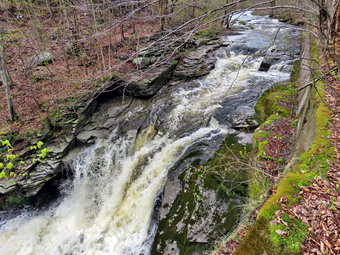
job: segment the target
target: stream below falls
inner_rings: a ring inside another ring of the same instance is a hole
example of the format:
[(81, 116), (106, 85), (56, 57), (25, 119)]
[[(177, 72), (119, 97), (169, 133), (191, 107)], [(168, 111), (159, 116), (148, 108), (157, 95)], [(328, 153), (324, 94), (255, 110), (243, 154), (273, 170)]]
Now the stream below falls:
[[(87, 133), (96, 134), (97, 139), (94, 144), (76, 149), (68, 157), (74, 159), (72, 163), (74, 177), (61, 186), (63, 195), (48, 209), (40, 211), (29, 208), (17, 216), (2, 221), (0, 227), (0, 253), (8, 255), (79, 255), (127, 255), (150, 254), (157, 229), (164, 188), (167, 184), (169, 175), (174, 176), (185, 171), (185, 166), (194, 160), (203, 163), (213, 156), (228, 135), (236, 135), (242, 144), (246, 143), (245, 138), (250, 135), (239, 129), (248, 126), (256, 126), (254, 106), (256, 101), (263, 92), (277, 83), (289, 81), (293, 63), (299, 56), (299, 32), (297, 28), (263, 16), (254, 16), (250, 12), (234, 15), (234, 28), (238, 31), (233, 35), (221, 36), (221, 46), (216, 51), (216, 60), (215, 67), (208, 75), (192, 81), (172, 81), (150, 100), (130, 99), (108, 100), (101, 104), (86, 128)], [(190, 159), (188, 151), (192, 151), (199, 146), (203, 146), (202, 153)], [(180, 254), (177, 249), (163, 251), (163, 254)], [(237, 214), (232, 225), (237, 223)]]

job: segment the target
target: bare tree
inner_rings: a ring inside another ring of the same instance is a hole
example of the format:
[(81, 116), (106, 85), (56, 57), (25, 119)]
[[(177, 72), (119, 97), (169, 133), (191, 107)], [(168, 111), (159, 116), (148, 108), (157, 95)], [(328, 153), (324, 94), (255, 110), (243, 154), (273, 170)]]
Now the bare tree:
[[(333, 22), (339, 19), (334, 18), (334, 7), (340, 0), (198, 0), (98, 0), (64, 1), (60, 0), (50, 1), (30, 1), (16, 0), (11, 4), (20, 3), (15, 7), (20, 9), (27, 20), (38, 20), (27, 24), (33, 28), (26, 31), (33, 31), (44, 24), (46, 15), (55, 16), (54, 19), (60, 20), (59, 28), (53, 32), (54, 42), (58, 43), (58, 47), (63, 47), (64, 64), (68, 67), (68, 63), (72, 64), (73, 58), (83, 61), (78, 65), (83, 67), (86, 81), (82, 80), (82, 84), (89, 84), (100, 78), (107, 76), (116, 71), (125, 64), (138, 56), (138, 49), (151, 47), (161, 40), (169, 42), (169, 47), (173, 47), (174, 51), (178, 50), (178, 45), (186, 42), (199, 31), (213, 29), (221, 26), (229, 28), (232, 16), (236, 11), (251, 10), (265, 10), (269, 13), (279, 14), (283, 9), (292, 14), (294, 10), (302, 15), (306, 23), (311, 23), (313, 29), (305, 28), (313, 34), (326, 33), (327, 39), (323, 41), (324, 46), (333, 41), (335, 56), (339, 56), (339, 30), (339, 22)], [(28, 32), (31, 43), (29, 50), (33, 49), (38, 52), (50, 47), (49, 32), (39, 34)], [(11, 84), (11, 80), (7, 70), (3, 72), (6, 78), (8, 103), (11, 104), (11, 98), (9, 88)], [(170, 54), (166, 53), (156, 58), (159, 64), (169, 62)], [(139, 70), (131, 69), (130, 76), (141, 76), (150, 69)], [(149, 40), (143, 39), (155, 32), (160, 34), (157, 39)], [(118, 56), (120, 49), (124, 50), (129, 47), (128, 55)], [(6, 68), (2, 48), (2, 69)], [(39, 45), (35, 45), (42, 37), (46, 40)], [(126, 57), (123, 61), (117, 62), (118, 57)], [(94, 89), (89, 85), (83, 85), (87, 88)], [(68, 54), (70, 50), (78, 54)], [(15, 117), (14, 108), (11, 117)], [(96, 70), (92, 67), (100, 66)], [(312, 15), (313, 22), (309, 21)], [(67, 69), (72, 71), (72, 66)], [(70, 81), (65, 78), (65, 83)], [(16, 20), (16, 14), (12, 18)], [(56, 69), (50, 72), (58, 72)], [(325, 33), (325, 23), (327, 28)]]
[(0, 31), (0, 77), (5, 90), (8, 112), (11, 121), (15, 121), (17, 118), (17, 116), (13, 105), (12, 98), (10, 91), (10, 87), (12, 84), (12, 80), (9, 74), (5, 60), (4, 47), (1, 40), (1, 37), (3, 33)]

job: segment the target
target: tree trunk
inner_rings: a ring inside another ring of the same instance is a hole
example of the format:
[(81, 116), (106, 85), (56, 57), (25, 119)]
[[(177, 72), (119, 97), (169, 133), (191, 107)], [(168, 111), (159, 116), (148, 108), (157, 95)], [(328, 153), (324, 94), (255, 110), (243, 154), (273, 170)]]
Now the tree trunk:
[(15, 121), (17, 118), (16, 112), (15, 112), (14, 108), (10, 91), (10, 87), (12, 83), (12, 81), (8, 72), (5, 59), (3, 47), (0, 41), (0, 77), (3, 85), (5, 89), (7, 104), (8, 111), (10, 118), (11, 121)]
[(336, 62), (339, 76), (340, 74), (340, 4), (338, 4), (336, 11), (336, 13), (334, 19), (335, 19), (334, 26), (334, 40), (335, 58)]
[(168, 0), (160, 0), (159, 4), (160, 6), (161, 21), (161, 25), (160, 30), (163, 31), (164, 31), (166, 23), (166, 16), (168, 13)]

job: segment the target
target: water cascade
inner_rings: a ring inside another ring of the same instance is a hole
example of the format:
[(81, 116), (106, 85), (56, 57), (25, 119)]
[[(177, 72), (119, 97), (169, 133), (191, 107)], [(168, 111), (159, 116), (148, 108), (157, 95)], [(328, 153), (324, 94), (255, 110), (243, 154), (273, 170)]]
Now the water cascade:
[[(63, 186), (64, 195), (46, 211), (38, 212), (30, 209), (11, 219), (1, 222), (0, 229), (0, 254), (13, 255), (39, 255), (43, 254), (60, 255), (124, 255), (149, 254), (157, 228), (157, 223), (153, 218), (155, 204), (167, 180), (168, 172), (192, 145), (201, 141), (209, 141), (217, 137), (225, 138), (228, 134), (240, 132), (235, 130), (229, 122), (220, 120), (216, 117), (222, 110), (224, 102), (234, 95), (256, 95), (250, 106), (252, 107), (261, 93), (276, 83), (288, 80), (295, 56), (286, 55), (283, 51), (286, 46), (284, 42), (284, 33), (298, 33), (294, 28), (267, 17), (254, 16), (249, 11), (237, 18), (243, 22), (234, 26), (239, 29), (239, 34), (221, 37), (223, 44), (217, 57), (215, 67), (207, 76), (188, 82), (176, 83), (170, 88), (163, 89), (148, 105), (136, 104), (135, 108), (123, 113), (113, 125), (108, 136), (97, 139), (96, 143), (82, 150), (73, 162), (74, 179)], [(125, 132), (119, 132), (122, 123), (132, 119), (142, 111), (147, 111), (148, 124), (141, 131), (131, 128)], [(261, 64), (267, 58), (276, 59), (267, 72), (258, 71)], [(279, 27), (281, 31), (278, 37), (272, 40)], [(274, 53), (280, 56), (272, 57)]]

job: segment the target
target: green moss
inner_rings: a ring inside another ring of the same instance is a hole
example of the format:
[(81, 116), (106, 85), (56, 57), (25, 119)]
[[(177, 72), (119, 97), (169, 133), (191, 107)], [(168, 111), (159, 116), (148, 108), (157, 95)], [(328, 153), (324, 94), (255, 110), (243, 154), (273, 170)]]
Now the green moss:
[(268, 178), (260, 171), (254, 171), (250, 176), (250, 178), (253, 180), (249, 183), (248, 188), (248, 195), (251, 200), (260, 201), (262, 200), (262, 196), (268, 191), (271, 186), (271, 184)]
[[(209, 249), (217, 237), (231, 231), (235, 226), (240, 217), (240, 203), (244, 204), (247, 193), (247, 188), (246, 184), (241, 184), (247, 179), (246, 170), (243, 164), (235, 163), (235, 156), (246, 159), (250, 150), (250, 146), (246, 147), (238, 143), (236, 135), (232, 135), (227, 137), (224, 143), (211, 159), (202, 166), (189, 167), (184, 173), (179, 176), (181, 184), (180, 190), (166, 217), (160, 221), (158, 232), (155, 238), (155, 243), (160, 249), (153, 248), (152, 254), (161, 254), (164, 250), (165, 242), (175, 242), (180, 251), (180, 254), (192, 254), (195, 252), (200, 254)], [(209, 238), (209, 243), (205, 244), (195, 243), (187, 237), (192, 225), (203, 220), (211, 209), (206, 196), (207, 191), (216, 193), (216, 204), (228, 203), (228, 209), (213, 214), (213, 219), (211, 223), (214, 227)], [(198, 153), (194, 152), (193, 156)]]
[(289, 117), (291, 114), (291, 109), (284, 106), (284, 103), (288, 103), (293, 96), (294, 92), (289, 85), (285, 84), (278, 84), (264, 93), (260, 98), (257, 103), (255, 107), (256, 112), (259, 116), (262, 121), (267, 120), (271, 115), (283, 118), (284, 117)]
[(293, 204), (296, 200), (297, 196), (295, 196), (299, 193), (300, 189), (298, 184), (306, 185), (310, 185), (310, 180), (316, 176), (312, 174), (304, 174), (300, 172), (291, 172), (286, 174), (280, 182), (274, 195), (269, 198), (259, 211), (258, 216), (259, 218), (264, 217), (269, 219), (274, 216), (276, 211), (280, 208), (279, 200), (283, 196), (287, 198), (289, 204)]
[(264, 125), (262, 125), (257, 129), (255, 130), (254, 135), (254, 140), (257, 141), (261, 138), (266, 138), (272, 135), (273, 133), (270, 131), (261, 130), (261, 127)]
[(22, 196), (14, 194), (15, 195), (11, 195), (7, 197), (7, 201), (9, 205), (13, 206), (17, 206), (21, 204), (25, 201), (25, 197), (24, 199)]
[[(288, 254), (300, 254), (301, 247), (300, 246), (306, 238), (308, 231), (308, 227), (304, 223), (299, 220), (295, 218), (291, 218), (286, 214), (282, 214), (280, 217), (285, 224), (273, 225), (274, 224), (269, 225), (269, 234), (274, 246), (279, 247), (282, 249), (286, 250)], [(282, 231), (280, 236), (279, 231)]]
[(213, 37), (217, 35), (221, 32), (221, 29), (219, 28), (214, 28), (216, 29), (202, 30), (200, 31), (195, 34), (195, 38), (208, 38)]
[(9, 195), (4, 195), (2, 199), (4, 200), (2, 201), (4, 202), (0, 203), (0, 210), (8, 210), (13, 208), (17, 208), (23, 205), (27, 202), (27, 198), (25, 198), (21, 195), (17, 193), (12, 193)]
[(292, 85), (292, 89), (295, 90), (297, 88), (300, 75), (300, 72), (301, 60), (298, 60), (293, 63), (293, 67), (291, 76), (291, 80), (290, 81)]
[(295, 98), (297, 85), (299, 76), (299, 70), (301, 63), (300, 61), (294, 61), (293, 68), (291, 76), (291, 80), (289, 84), (278, 84), (261, 95), (255, 107), (256, 112), (262, 121), (267, 121), (269, 122), (281, 118), (288, 117), (292, 115), (291, 109), (287, 108), (286, 104), (294, 102)]
[(265, 146), (270, 142), (267, 140), (263, 140), (265, 141), (261, 141), (257, 142), (257, 151), (256, 156), (259, 157), (267, 158), (267, 156), (265, 154)]
[[(300, 254), (301, 249), (300, 244), (304, 241), (308, 231), (308, 227), (297, 219), (292, 219), (287, 215), (280, 215), (285, 224), (273, 225), (267, 218), (263, 217), (258, 218), (257, 220), (244, 239), (243, 239), (233, 255), (264, 255), (262, 254), (271, 255), (291, 255)], [(287, 236), (282, 236), (278, 234), (277, 229), (285, 232)]]
[[(180, 191), (177, 196), (166, 217), (160, 221), (159, 230), (154, 241), (161, 247), (160, 251), (163, 251), (166, 242), (176, 242), (181, 254), (192, 254), (196, 252), (200, 253), (205, 250), (209, 249), (217, 235), (231, 230), (234, 226), (238, 219), (239, 211), (239, 204), (231, 199), (236, 195), (230, 192), (228, 188), (217, 180), (212, 174), (203, 175), (195, 169), (191, 168), (179, 176), (181, 183)], [(205, 197), (200, 192), (202, 184), (218, 191), (218, 201), (223, 200), (230, 201), (228, 210), (222, 214), (215, 214), (213, 219), (214, 229), (212, 234), (209, 238), (210, 242), (206, 244), (202, 244), (193, 242), (188, 238), (188, 233), (194, 224), (207, 216), (207, 211), (211, 207), (203, 206)], [(152, 254), (164, 254), (157, 251), (155, 246)]]
[[(263, 122), (261, 126), (255, 130), (254, 135), (253, 155), (254, 155), (259, 159), (267, 159), (276, 160), (265, 155), (265, 148), (268, 143), (270, 138), (273, 134), (273, 132), (267, 130), (263, 130), (264, 128), (281, 119), (288, 117), (292, 115), (291, 109), (287, 108), (282, 102), (287, 103), (295, 99), (296, 88), (299, 76), (300, 61), (294, 61), (290, 84), (278, 84), (264, 93), (257, 102), (255, 109), (257, 113)], [(261, 199), (262, 195), (269, 189), (270, 183), (266, 175), (265, 175), (255, 168), (249, 178), (256, 181), (250, 182), (248, 189), (250, 199)], [(282, 159), (278, 158), (277, 161), (282, 163)]]
[[(315, 174), (303, 174), (300, 172), (289, 172), (280, 182), (274, 195), (269, 198), (261, 208), (255, 223), (249, 232), (247, 236), (241, 243), (239, 250), (233, 254), (239, 255), (244, 254), (252, 255), (259, 254), (264, 254), (265, 251), (268, 255), (275, 254), (299, 254), (300, 250), (300, 245), (305, 239), (307, 232), (307, 228), (299, 219), (283, 219), (289, 226), (281, 225), (271, 225), (269, 222), (274, 218), (275, 214), (281, 207), (279, 203), (280, 198), (284, 197), (288, 199), (288, 206), (292, 205), (297, 201), (301, 186), (308, 185), (315, 176)], [(270, 187), (270, 183), (264, 175), (261, 177), (257, 176), (256, 181), (253, 181), (249, 187), (249, 196), (254, 199), (260, 199), (265, 190)], [(288, 233), (287, 239), (282, 237), (275, 231), (279, 229)]]
[(298, 119), (294, 120), (292, 120), (291, 125), (292, 128), (296, 128), (298, 123)]
[[(331, 133), (327, 127), (329, 122), (331, 118), (331, 112), (324, 103), (320, 101), (318, 106), (316, 110), (315, 118), (316, 126), (316, 133), (314, 141), (309, 150), (305, 152), (299, 157), (300, 161), (296, 168), (304, 171), (321, 173), (324, 177), (326, 174), (329, 169), (329, 161), (334, 159), (335, 151), (330, 142), (327, 138)], [(319, 86), (320, 89), (320, 83)]]
[(254, 225), (249, 231), (245, 238), (243, 239), (233, 255), (260, 255), (264, 254), (271, 255), (276, 255), (281, 254), (278, 248), (275, 248), (272, 242), (269, 237), (269, 230), (268, 232), (269, 221), (265, 218), (259, 218)]
[[(325, 95), (322, 82), (317, 82), (316, 87), (318, 93), (315, 93), (311, 101), (316, 126), (315, 130), (316, 134), (312, 144), (308, 150), (300, 155), (286, 171), (286, 173), (277, 186), (275, 193), (264, 203), (259, 212), (255, 223), (234, 254), (234, 255), (247, 254), (251, 255), (260, 254), (299, 254), (301, 245), (304, 241), (308, 232), (308, 227), (302, 222), (296, 218), (290, 218), (287, 214), (282, 214), (281, 219), (286, 223), (275, 225), (270, 223), (281, 206), (279, 202), (282, 197), (288, 199), (287, 208), (298, 202), (300, 198), (299, 193), (302, 186), (310, 185), (313, 180), (321, 174), (325, 177), (329, 167), (329, 161), (335, 153), (327, 137), (330, 133), (328, 129), (328, 124), (331, 118), (330, 111), (323, 102)], [(278, 91), (282, 90), (282, 85), (278, 85), (271, 90), (266, 92), (264, 96), (260, 99), (257, 105), (257, 112), (263, 119), (267, 118), (263, 125), (267, 125), (280, 118), (286, 116), (287, 112), (281, 110), (279, 105), (271, 101), (271, 98), (280, 98)], [(266, 182), (266, 177), (255, 171), (254, 170), (255, 181), (251, 182), (248, 189), (250, 198), (261, 199), (261, 192), (266, 191), (261, 182)], [(266, 131), (262, 131), (261, 127), (255, 133), (254, 137), (256, 153), (257, 157), (263, 157), (264, 150), (263, 149), (267, 142), (266, 138), (271, 135)], [(292, 83), (296, 82), (298, 75), (292, 78)], [(290, 92), (286, 90), (284, 93), (288, 96)], [(265, 105), (270, 105), (268, 110)]]
[[(189, 169), (188, 172), (180, 175), (179, 178), (181, 182), (181, 190), (177, 196), (166, 218), (160, 221), (158, 228), (163, 230), (157, 234), (155, 239), (155, 243), (157, 243), (162, 247), (161, 250), (165, 247), (165, 242), (176, 242), (178, 247), (182, 254), (191, 254), (194, 250), (205, 248), (203, 247), (198, 247), (194, 244), (191, 246), (187, 238), (188, 228), (184, 226), (180, 232), (178, 231), (177, 226), (179, 224), (183, 224), (187, 226), (190, 224), (193, 224), (192, 220), (196, 202), (197, 196), (199, 196), (196, 184), (198, 176), (197, 174), (191, 174)], [(154, 249), (153, 254), (161, 254), (155, 250)], [(187, 187), (186, 184), (190, 184)]]
[[(316, 128), (316, 135), (314, 141), (309, 150), (301, 155), (291, 171), (286, 174), (280, 182), (274, 195), (270, 197), (262, 207), (258, 213), (257, 222), (266, 219), (270, 221), (281, 207), (279, 201), (282, 196), (288, 199), (288, 206), (293, 205), (299, 198), (298, 194), (300, 191), (301, 186), (311, 185), (311, 181), (321, 173), (325, 175), (329, 168), (328, 160), (335, 153), (327, 138), (329, 132), (327, 126), (330, 119), (330, 111), (321, 100), (314, 99), (317, 108), (315, 116)], [(304, 241), (308, 231), (306, 226), (298, 219), (291, 219), (286, 217), (285, 221), (289, 225), (268, 225), (268, 240), (273, 246), (280, 250), (280, 254), (299, 254), (300, 250), (300, 244)], [(261, 187), (255, 188), (259, 183), (254, 183), (249, 191), (251, 196), (258, 196), (261, 191)], [(288, 237), (283, 238), (275, 231), (280, 230), (289, 233)], [(251, 254), (258, 254), (256, 253), (248, 253)], [(265, 141), (262, 143), (265, 145)]]

